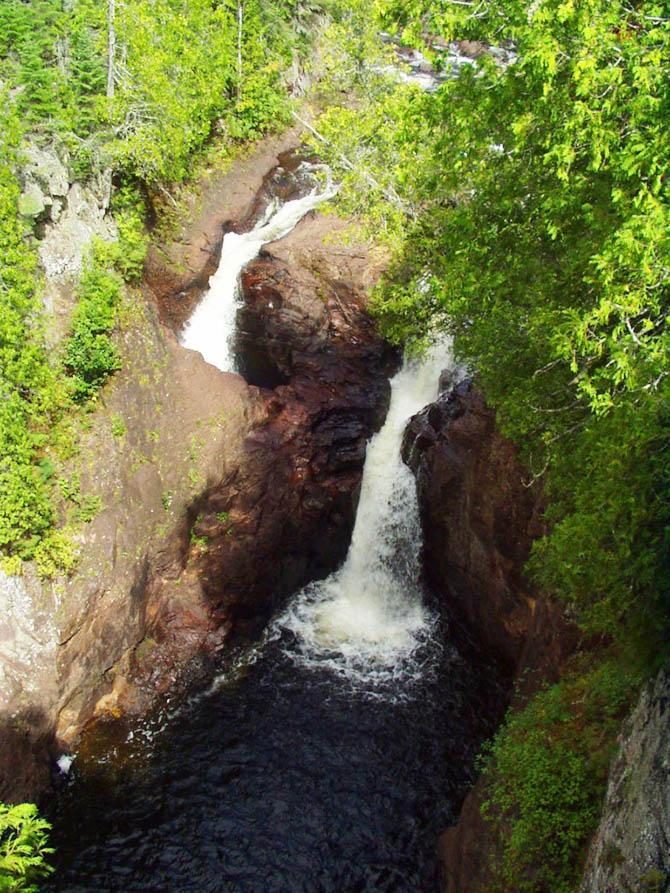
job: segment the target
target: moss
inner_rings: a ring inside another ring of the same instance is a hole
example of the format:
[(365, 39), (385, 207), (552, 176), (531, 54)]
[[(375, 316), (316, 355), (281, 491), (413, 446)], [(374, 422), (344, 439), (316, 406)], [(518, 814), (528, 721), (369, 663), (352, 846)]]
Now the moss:
[(143, 661), (150, 656), (157, 646), (158, 642), (150, 637), (145, 637), (137, 646), (135, 650), (135, 655), (139, 662)]
[(604, 866), (611, 869), (622, 864), (625, 861), (622, 853), (619, 847), (612, 842), (608, 842), (603, 849), (601, 858)]
[(121, 416), (117, 414), (113, 414), (111, 420), (111, 429), (112, 435), (116, 438), (123, 438), (127, 432), (127, 428), (125, 422)]
[(668, 884), (670, 880), (666, 873), (657, 869), (649, 869), (640, 879), (639, 893), (665, 893)]

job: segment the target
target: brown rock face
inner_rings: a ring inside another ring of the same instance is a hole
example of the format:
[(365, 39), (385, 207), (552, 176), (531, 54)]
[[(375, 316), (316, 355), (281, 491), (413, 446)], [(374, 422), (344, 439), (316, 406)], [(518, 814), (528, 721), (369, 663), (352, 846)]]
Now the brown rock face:
[[(575, 646), (576, 636), (555, 604), (533, 592), (522, 573), (533, 539), (541, 533), (541, 498), (535, 489), (524, 486), (524, 475), (514, 445), (497, 431), (495, 416), (471, 382), (464, 381), (413, 418), (408, 425), (403, 444), (403, 456), (416, 475), (424, 538), (424, 566), (428, 585), (441, 600), (453, 621), (451, 633), (458, 645), (477, 660), (477, 653), (495, 661), (507, 682), (510, 697), (514, 680), (520, 700), (526, 697), (544, 680), (556, 680), (562, 663)], [(488, 889), (487, 857), (496, 851), (497, 841), (479, 812), (484, 793), (478, 783), (465, 800), (458, 823), (443, 834), (439, 847), (443, 889), (449, 893), (474, 893)], [(490, 721), (499, 722), (507, 705), (503, 701)]]
[(446, 598), (454, 619), (466, 627), (489, 656), (496, 657), (508, 674), (513, 672), (521, 656), (535, 604), (521, 573), (534, 536), (539, 532), (538, 501), (534, 491), (525, 487), (514, 446), (497, 432), (494, 414), (488, 409), (481, 394), (466, 381), (411, 420), (404, 439), (403, 456), (416, 474), (424, 531), (425, 566), (428, 584)]
[[(368, 437), (382, 424), (389, 398), (388, 376), (398, 359), (380, 339), (364, 308), (366, 290), (378, 268), (357, 249), (339, 250), (335, 260), (322, 240), (342, 225), (336, 219), (313, 216), (247, 268), (242, 279), (246, 305), (240, 314), (239, 355), (252, 383), (276, 388), (250, 387), (254, 421), (245, 440), (241, 461), (223, 477), (211, 480), (190, 507), (179, 536), (162, 555), (161, 565), (148, 573), (145, 638), (152, 646), (134, 652), (127, 673), (136, 685), (162, 692), (170, 683), (173, 668), (190, 655), (215, 651), (229, 638), (256, 634), (282, 598), (310, 580), (325, 576), (344, 559), (353, 524)], [(121, 703), (129, 703), (126, 692), (121, 693)]]

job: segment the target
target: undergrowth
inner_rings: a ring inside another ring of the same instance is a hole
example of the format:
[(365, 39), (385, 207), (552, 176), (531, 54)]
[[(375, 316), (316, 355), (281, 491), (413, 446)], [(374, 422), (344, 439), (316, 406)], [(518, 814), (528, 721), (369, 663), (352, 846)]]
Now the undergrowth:
[(600, 659), (592, 656), (583, 659), (588, 665), (572, 667), (563, 680), (539, 692), (520, 710), (511, 710), (499, 731), (485, 748), (480, 762), (487, 793), (481, 812), (492, 825), (502, 846), (498, 861), (492, 863), (495, 893), (574, 893), (578, 887), (588, 843), (599, 821), (609, 764), (615, 752), (620, 723), (634, 701), (645, 673), (620, 655), (607, 655)]

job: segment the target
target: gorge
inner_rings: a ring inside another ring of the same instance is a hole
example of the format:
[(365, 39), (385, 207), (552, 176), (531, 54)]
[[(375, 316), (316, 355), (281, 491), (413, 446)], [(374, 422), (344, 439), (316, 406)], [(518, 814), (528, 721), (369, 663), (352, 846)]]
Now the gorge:
[(5, 0), (0, 6), (0, 758), (0, 890), (20, 891), (371, 891), (465, 893), (662, 893), (670, 891), (668, 709), (668, 282), (667, 87), (670, 29), (656, 4), (422, 0), (130, 0), (120, 3)]
[[(51, 889), (117, 889), (131, 876), (134, 889), (270, 890), (431, 889), (436, 881), (435, 842), (440, 828), (454, 822), (473, 769), (474, 754), (506, 695), (503, 687), (461, 656), (447, 635), (448, 615), (420, 584), (421, 531), (413, 477), (399, 455), (406, 422), (436, 395), (441, 372), (457, 375), (446, 342), (421, 360), (407, 361), (391, 380), (390, 403), (384, 377), (399, 364), (395, 354), (373, 339), (369, 323), (344, 272), (343, 257), (364, 275), (369, 260), (323, 242), (340, 225), (335, 217), (310, 217), (248, 264), (242, 276), (243, 303), (237, 308), (236, 275), (227, 272), (226, 235), (220, 265), (192, 318), (205, 310), (216, 285), (227, 279), (231, 286), (217, 300), (230, 302), (228, 337), (220, 321), (223, 308), (202, 327), (223, 366), (221, 344), (230, 344), (241, 369), (252, 368), (255, 382), (275, 387), (258, 395), (273, 404), (274, 431), (252, 430), (247, 441), (253, 476), (246, 472), (242, 494), (246, 511), (272, 515), (248, 522), (226, 490), (211, 487), (199, 507), (191, 538), (207, 537), (190, 548), (212, 617), (237, 644), (211, 660), (209, 674), (224, 662), (207, 689), (162, 707), (159, 699), (147, 720), (116, 720), (108, 712), (84, 735), (54, 812), (55, 842), (62, 861)], [(155, 676), (164, 636), (155, 620), (144, 633), (157, 643), (148, 654), (132, 658), (133, 685), (144, 684), (142, 659)], [(277, 446), (286, 441), (283, 415), (291, 416), (288, 459), (293, 470), (284, 483)], [(282, 597), (290, 596), (255, 644), (244, 644)], [(171, 619), (168, 667), (185, 659)], [(284, 209), (304, 211), (313, 196), (290, 198)], [(281, 164), (263, 186), (267, 194), (287, 172)], [(152, 599), (167, 584), (148, 576)], [(379, 428), (366, 449), (360, 439), (373, 426)], [(252, 331), (253, 364), (243, 353)], [(295, 475), (300, 468), (310, 469), (302, 487)], [(255, 538), (246, 542), (243, 528), (251, 522)], [(225, 504), (224, 521), (217, 524), (214, 511)], [(316, 250), (322, 252), (316, 280), (313, 273)], [(343, 506), (339, 529), (335, 525), (337, 504)], [(253, 202), (260, 210), (268, 202), (260, 195)], [(291, 595), (302, 579), (308, 586)], [(248, 488), (257, 479), (259, 496)]]

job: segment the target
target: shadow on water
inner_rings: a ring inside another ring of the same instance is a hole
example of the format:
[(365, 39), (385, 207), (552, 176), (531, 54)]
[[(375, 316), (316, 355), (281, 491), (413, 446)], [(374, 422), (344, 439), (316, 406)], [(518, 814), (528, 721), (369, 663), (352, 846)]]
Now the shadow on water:
[(69, 784), (59, 797), (53, 816), (60, 866), (46, 890), (73, 893), (88, 891), (236, 893), (353, 893), (357, 891), (409, 892), (435, 890), (434, 850), (439, 830), (455, 821), (489, 710), (480, 680), (450, 648), (431, 655), (435, 670), (405, 690), (401, 679), (391, 688), (361, 691), (326, 671), (304, 667), (288, 657), (290, 632), (266, 645), (252, 661), (205, 694), (194, 698), (153, 734), (139, 728), (129, 736), (119, 724), (103, 743), (102, 751), (124, 751), (125, 759), (77, 757)]

